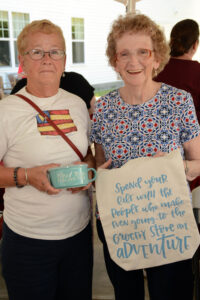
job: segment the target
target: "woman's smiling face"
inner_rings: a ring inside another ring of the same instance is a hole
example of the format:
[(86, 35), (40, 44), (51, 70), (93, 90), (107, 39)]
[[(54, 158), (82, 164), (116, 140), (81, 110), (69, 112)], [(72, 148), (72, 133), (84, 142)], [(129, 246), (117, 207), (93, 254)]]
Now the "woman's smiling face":
[(158, 69), (159, 63), (155, 58), (152, 40), (149, 36), (143, 33), (132, 33), (128, 32), (124, 34), (116, 42), (116, 63), (115, 70), (120, 73), (121, 76), (124, 81), (125, 85), (138, 86), (142, 87), (144, 83), (152, 79), (152, 73), (153, 69)]

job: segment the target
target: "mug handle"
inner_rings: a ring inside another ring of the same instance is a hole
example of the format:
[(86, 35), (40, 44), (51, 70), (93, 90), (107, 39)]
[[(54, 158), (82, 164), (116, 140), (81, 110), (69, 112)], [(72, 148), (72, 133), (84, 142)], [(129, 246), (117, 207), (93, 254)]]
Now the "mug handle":
[(88, 168), (88, 172), (91, 171), (93, 171), (94, 175), (95, 176), (91, 179), (88, 179), (88, 183), (93, 182), (96, 178), (96, 170), (93, 168)]

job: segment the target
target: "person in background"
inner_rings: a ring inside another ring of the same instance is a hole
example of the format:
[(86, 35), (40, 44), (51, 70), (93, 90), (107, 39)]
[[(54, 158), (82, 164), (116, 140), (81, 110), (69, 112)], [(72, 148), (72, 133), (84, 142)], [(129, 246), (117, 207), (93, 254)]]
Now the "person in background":
[[(198, 23), (194, 20), (190, 19), (185, 19), (175, 24), (171, 31), (169, 44), (170, 46), (170, 59), (168, 63), (162, 71), (155, 77), (155, 81), (160, 82), (164, 82), (191, 93), (194, 103), (198, 120), (200, 123), (200, 62), (192, 60), (198, 48), (199, 44), (199, 27)], [(195, 180), (190, 182), (190, 186), (192, 190), (200, 185), (200, 177), (197, 177)]]
[[(10, 300), (61, 300), (65, 299), (76, 300), (92, 300), (92, 270), (93, 262), (92, 237), (90, 220), (91, 212), (87, 190), (91, 184), (80, 188), (65, 190), (59, 190), (50, 185), (47, 175), (48, 169), (62, 165), (82, 163), (78, 155), (51, 126), (47, 126), (46, 122), (31, 105), (14, 95), (10, 95), (0, 102), (0, 160), (3, 160), (3, 166), (0, 166), (0, 187), (5, 187), (4, 206), (4, 219), (2, 245), (2, 271), (6, 284)], [(66, 58), (64, 37), (60, 27), (47, 20), (38, 20), (26, 25), (18, 37), (17, 44), (20, 63), (27, 79), (27, 84), (19, 93), (29, 98), (44, 111), (52, 116), (61, 125), (61, 129), (76, 146), (84, 157), (83, 162), (87, 163), (89, 167), (94, 167), (94, 160), (89, 145), (88, 137), (90, 126), (90, 119), (86, 105), (81, 98), (60, 88), (59, 89), (60, 79), (65, 69)]]
[[(96, 97), (94, 95), (94, 87), (92, 87), (89, 83), (81, 74), (74, 72), (63, 72), (60, 82), (60, 88), (61, 88), (82, 98), (85, 102), (89, 111), (90, 115), (92, 115), (94, 110), (94, 105), (96, 101)], [(19, 80), (14, 87), (11, 92), (11, 94), (15, 94), (16, 93), (27, 84), (27, 80), (28, 79), (24, 78), (20, 80)]]
[(155, 77), (155, 81), (160, 82), (164, 82), (191, 93), (194, 103), (196, 110), (198, 120), (200, 123), (200, 62), (192, 60), (195, 53), (196, 53), (199, 43), (199, 26), (197, 22), (191, 19), (185, 19), (175, 24), (171, 31), (169, 44), (170, 46), (170, 59), (168, 63), (162, 71)]
[[(108, 37), (107, 54), (110, 64), (120, 75), (124, 82), (124, 86), (105, 95), (97, 101), (93, 118), (90, 138), (95, 144), (96, 167), (121, 168), (128, 160), (142, 157), (158, 155), (180, 149), (183, 159), (188, 160), (187, 164), (186, 173), (191, 175), (191, 161), (200, 159), (200, 127), (197, 120), (192, 97), (190, 93), (167, 84), (154, 81), (154, 76), (163, 69), (169, 58), (169, 47), (163, 33), (158, 25), (145, 15), (136, 14), (129, 14), (121, 16), (114, 22)], [(150, 300), (193, 300), (193, 280), (192, 259), (191, 259), (146, 269)], [(144, 285), (143, 270), (125, 271), (114, 262), (110, 256), (101, 223), (101, 216), (97, 213), (97, 230), (104, 249), (104, 256), (108, 274), (114, 288), (116, 300), (144, 300)]]

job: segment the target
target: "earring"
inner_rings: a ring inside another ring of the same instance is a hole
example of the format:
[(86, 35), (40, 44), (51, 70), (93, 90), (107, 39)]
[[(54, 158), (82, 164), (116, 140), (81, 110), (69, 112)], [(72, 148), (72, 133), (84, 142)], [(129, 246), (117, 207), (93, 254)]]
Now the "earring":
[(117, 80), (122, 80), (121, 74), (118, 72), (117, 73)]
[(157, 69), (154, 69), (154, 77), (157, 77), (158, 74)]
[(65, 77), (65, 73), (63, 71), (62, 75), (63, 79)]

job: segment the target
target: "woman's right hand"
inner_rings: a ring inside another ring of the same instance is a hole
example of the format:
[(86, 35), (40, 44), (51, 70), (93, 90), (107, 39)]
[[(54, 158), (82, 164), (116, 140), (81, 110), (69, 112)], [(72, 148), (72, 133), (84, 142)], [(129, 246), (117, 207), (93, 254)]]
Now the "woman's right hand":
[(47, 165), (46, 165), (30, 168), (27, 169), (28, 180), (28, 184), (32, 185), (34, 187), (39, 190), (39, 191), (44, 192), (50, 195), (54, 195), (59, 193), (62, 190), (54, 188), (50, 183), (47, 176), (47, 170), (54, 167), (58, 167), (61, 165), (57, 164), (49, 164)]
[(153, 157), (153, 158), (162, 157), (168, 154), (166, 152), (158, 151)]

